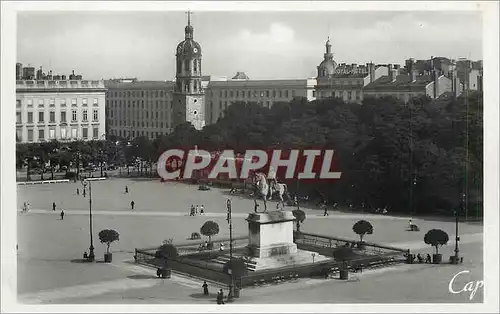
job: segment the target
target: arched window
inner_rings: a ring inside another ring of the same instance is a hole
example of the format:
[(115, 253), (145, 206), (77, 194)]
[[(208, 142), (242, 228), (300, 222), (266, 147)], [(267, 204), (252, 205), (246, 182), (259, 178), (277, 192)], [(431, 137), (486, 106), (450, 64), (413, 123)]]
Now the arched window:
[(197, 65), (198, 61), (196, 60), (194, 60), (193, 63), (193, 68), (194, 72), (197, 72), (197, 67), (198, 69)]
[(185, 71), (190, 71), (190, 60), (185, 60)]

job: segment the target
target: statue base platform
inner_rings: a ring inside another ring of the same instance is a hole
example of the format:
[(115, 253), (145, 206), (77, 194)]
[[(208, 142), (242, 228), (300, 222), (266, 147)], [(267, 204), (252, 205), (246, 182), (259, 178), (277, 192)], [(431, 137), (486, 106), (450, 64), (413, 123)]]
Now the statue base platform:
[(260, 213), (250, 213), (246, 219), (248, 223), (249, 235), (249, 240), (248, 247), (250, 257), (263, 258), (297, 253), (297, 247), (293, 240), (293, 230), (295, 218), (291, 211), (271, 211)]
[(308, 264), (320, 262), (331, 259), (330, 257), (324, 256), (317, 253), (304, 250), (297, 249), (294, 253), (290, 254), (265, 257), (256, 257), (249, 259), (254, 266), (254, 271), (258, 271), (279, 268), (291, 266), (295, 266)]

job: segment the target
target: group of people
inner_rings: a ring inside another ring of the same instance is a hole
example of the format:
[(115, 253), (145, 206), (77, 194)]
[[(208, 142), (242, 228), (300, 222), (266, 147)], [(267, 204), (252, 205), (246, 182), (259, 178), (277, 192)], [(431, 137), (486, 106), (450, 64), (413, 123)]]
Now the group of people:
[(195, 205), (197, 206), (191, 205), (190, 212), (190, 216), (203, 215), (205, 215), (204, 205)]
[(28, 202), (24, 202), (23, 205), (22, 212), (25, 213), (29, 211), (30, 207), (30, 203)]
[[(224, 293), (222, 289), (219, 289), (218, 293), (217, 291), (217, 296), (216, 298), (217, 304), (225, 304), (224, 301)], [(202, 286), (203, 290), (203, 294), (206, 296), (210, 295), (209, 294), (208, 285), (206, 281), (205, 280)]]

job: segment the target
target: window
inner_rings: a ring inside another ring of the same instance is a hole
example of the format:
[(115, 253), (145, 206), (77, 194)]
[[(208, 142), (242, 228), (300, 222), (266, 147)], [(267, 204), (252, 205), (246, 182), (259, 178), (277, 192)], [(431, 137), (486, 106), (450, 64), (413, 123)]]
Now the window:
[(88, 128), (84, 127), (83, 129), (82, 127), (82, 135), (84, 139), (87, 139), (88, 137)]
[(38, 115), (38, 121), (39, 123), (43, 123), (44, 121), (44, 112), (39, 112)]
[(189, 60), (185, 60), (184, 69), (186, 71), (190, 71), (190, 64)]
[(74, 98), (71, 100), (71, 103), (72, 107), (76, 107), (77, 105), (77, 100), (78, 99)]
[(22, 119), (21, 112), (16, 112), (16, 123), (22, 123)]
[(285, 97), (288, 98), (289, 96), (289, 91), (287, 90), (285, 90)]
[(93, 138), (97, 139), (99, 138), (98, 133), (99, 129), (96, 127), (94, 127), (93, 130)]
[(38, 132), (38, 139), (42, 141), (45, 139), (44, 129), (39, 129)]
[(141, 97), (144, 97), (144, 91), (141, 91)]
[(269, 97), (270, 95), (270, 93), (268, 89), (266, 92), (266, 97)]
[(30, 123), (33, 123), (33, 112), (28, 112), (27, 115), (27, 119), (28, 121), (26, 122)]
[(16, 100), (16, 108), (21, 108), (21, 100)]
[(55, 99), (50, 99), (49, 102), (49, 107), (55, 107)]
[(352, 98), (352, 92), (350, 91), (348, 91), (348, 99), (351, 100)]
[(49, 123), (55, 123), (55, 112), (50, 112), (49, 115)]
[(32, 129), (28, 129), (28, 135), (27, 133), (28, 137), (28, 141), (31, 142), (33, 141), (33, 131)]
[(22, 129), (16, 129), (16, 142), (22, 142)]
[(87, 110), (83, 110), (82, 115), (82, 121), (88, 121), (88, 112)]
[(75, 122), (77, 121), (77, 110), (72, 110), (72, 121)]
[[(314, 98), (315, 96), (316, 98), (316, 91), (314, 91), (312, 93)], [(333, 93), (333, 92), (332, 91), (332, 93)]]
[(86, 107), (88, 104), (88, 99), (87, 98), (83, 98), (82, 101), (82, 106)]
[(64, 111), (63, 110), (60, 114), (60, 122), (61, 122), (65, 123), (66, 121), (66, 112)]
[(99, 110), (95, 109), (93, 111), (93, 121), (98, 121), (98, 111)]
[(228, 97), (228, 93), (226, 89), (224, 92), (224, 97), (227, 98)]
[(39, 109), (41, 106), (43, 109), (44, 105), (44, 100), (43, 99), (39, 99), (38, 101), (38, 105)]
[(93, 106), (98, 106), (98, 98), (94, 98), (93, 101)]
[(60, 102), (60, 106), (62, 107), (66, 107), (66, 99), (61, 99)]
[(195, 72), (199, 71), (197, 69), (197, 60), (194, 60), (193, 63), (193, 68), (194, 72)]
[(28, 108), (32, 108), (33, 106), (33, 100), (32, 99), (28, 99), (27, 102), (27, 106)]
[(232, 98), (234, 95), (232, 89), (230, 92), (230, 97)]
[(75, 127), (73, 127), (71, 131), (72, 131), (71, 136), (71, 137), (75, 139), (78, 138), (78, 129)]
[(61, 127), (61, 137), (62, 139), (66, 139), (67, 135), (67, 129), (63, 127), (62, 129)]
[(50, 129), (49, 132), (49, 139), (51, 140), (55, 139), (55, 129)]

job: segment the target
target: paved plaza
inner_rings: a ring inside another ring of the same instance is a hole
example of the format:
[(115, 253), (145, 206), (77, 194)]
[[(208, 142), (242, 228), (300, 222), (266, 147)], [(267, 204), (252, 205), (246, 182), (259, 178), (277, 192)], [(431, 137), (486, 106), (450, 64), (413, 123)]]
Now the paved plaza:
[[(192, 232), (198, 232), (205, 220), (213, 220), (220, 224), (220, 234), (214, 238), (228, 237), (225, 201), (230, 196), (233, 204), (234, 230), (237, 235), (247, 235), (246, 214), (253, 211), (253, 200), (228, 195), (227, 190), (214, 188), (210, 191), (197, 191), (198, 186), (179, 183), (161, 183), (157, 180), (141, 179), (110, 179), (92, 183), (92, 205), (94, 216), (94, 242), (97, 264), (79, 263), (84, 251), (88, 251), (89, 241), (88, 195), (83, 197), (81, 183), (18, 186), (18, 293), (22, 302), (62, 303), (215, 303), (215, 295), (208, 298), (201, 296), (201, 284), (199, 280), (176, 274), (170, 279), (158, 280), (153, 270), (131, 264), (134, 248), (158, 246), (164, 240), (172, 238), (175, 242), (184, 242)], [(431, 302), (482, 302), (482, 290), (471, 300), (464, 294), (452, 294), (448, 292), (448, 282), (458, 272), (465, 269), (471, 272), (460, 277), (455, 285), (462, 287), (467, 281), (483, 279), (482, 242), (483, 227), (476, 223), (462, 223), (460, 227), (462, 253), (465, 263), (459, 266), (447, 265), (404, 265), (355, 274), (349, 282), (335, 280), (303, 279), (296, 282), (243, 290), (239, 303), (276, 303)], [(445, 261), (453, 253), (454, 223), (414, 218), (412, 222), (420, 226), (421, 232), (405, 232), (409, 217), (397, 217), (351, 213), (330, 212), (330, 216), (324, 218), (322, 210), (306, 209), (306, 219), (301, 228), (306, 232), (356, 239), (351, 226), (359, 219), (369, 220), (373, 225), (375, 233), (366, 237), (366, 241), (388, 244), (411, 249), (415, 252), (432, 253), (432, 248), (423, 243), (423, 236), (429, 229), (438, 228), (445, 230), (450, 236), (450, 243), (441, 249)], [(106, 246), (98, 242), (97, 233), (104, 228), (116, 229), (120, 234), (120, 241), (112, 244), (113, 264), (101, 263)], [(203, 216), (189, 217), (189, 206), (203, 203), (207, 214)], [(27, 213), (19, 213), (24, 201), (31, 203), (31, 210)], [(66, 214), (63, 221), (59, 215), (61, 208)], [(129, 207), (132, 200), (136, 203), (134, 211)], [(276, 203), (271, 201), (267, 209), (273, 209)], [(57, 204), (56, 212), (52, 211), (52, 201)], [(125, 194), (125, 186), (129, 187), (129, 193)], [(78, 187), (81, 195), (75, 194)]]

